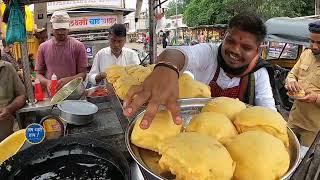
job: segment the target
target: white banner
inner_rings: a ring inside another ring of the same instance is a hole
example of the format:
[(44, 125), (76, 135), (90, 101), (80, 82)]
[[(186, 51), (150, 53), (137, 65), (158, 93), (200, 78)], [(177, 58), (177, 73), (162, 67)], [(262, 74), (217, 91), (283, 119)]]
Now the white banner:
[(99, 7), (97, 6), (110, 7), (123, 8), (123, 1), (121, 0), (77, 0), (75, 1), (61, 1), (49, 2), (47, 3), (48, 11), (50, 12), (61, 9), (67, 9), (79, 7)]

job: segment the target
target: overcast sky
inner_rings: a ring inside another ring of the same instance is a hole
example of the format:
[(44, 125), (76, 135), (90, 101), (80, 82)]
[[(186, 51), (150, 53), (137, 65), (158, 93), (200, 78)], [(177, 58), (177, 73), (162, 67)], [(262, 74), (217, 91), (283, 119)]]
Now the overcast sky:
[[(135, 9), (136, 4), (136, 0), (125, 0), (126, 6), (128, 8), (134, 8)], [(143, 0), (143, 4), (142, 8), (143, 10), (147, 8), (148, 6), (148, 0)], [(170, 1), (172, 0), (170, 0), (165, 3), (164, 4), (164, 5), (168, 3)]]

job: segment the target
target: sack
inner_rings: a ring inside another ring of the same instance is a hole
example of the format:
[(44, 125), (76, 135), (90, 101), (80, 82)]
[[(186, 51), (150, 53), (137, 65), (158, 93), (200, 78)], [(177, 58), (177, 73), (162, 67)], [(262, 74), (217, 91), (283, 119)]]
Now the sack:
[(7, 26), (6, 41), (8, 44), (12, 44), (15, 42), (25, 42), (27, 38), (25, 24), (25, 19), (23, 14), (21, 10), (17, 1), (18, 0), (13, 0), (10, 6), (10, 11), (8, 24)]

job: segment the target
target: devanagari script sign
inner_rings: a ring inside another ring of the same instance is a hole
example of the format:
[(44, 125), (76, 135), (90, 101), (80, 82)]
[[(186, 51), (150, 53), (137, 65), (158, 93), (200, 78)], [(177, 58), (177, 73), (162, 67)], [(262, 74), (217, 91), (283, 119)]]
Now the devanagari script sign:
[(110, 15), (108, 16), (98, 16), (80, 17), (72, 17), (70, 23), (70, 28), (73, 29), (85, 28), (96, 27), (110, 27), (117, 22), (117, 16), (114, 16)]

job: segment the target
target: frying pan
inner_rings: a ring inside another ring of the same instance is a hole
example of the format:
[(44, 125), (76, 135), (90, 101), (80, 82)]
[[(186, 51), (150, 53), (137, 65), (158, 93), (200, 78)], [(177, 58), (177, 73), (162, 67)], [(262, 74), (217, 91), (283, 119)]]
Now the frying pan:
[(33, 179), (37, 180), (44, 179), (97, 179), (127, 180), (130, 176), (130, 172), (128, 163), (122, 154), (106, 144), (100, 141), (93, 139), (66, 136), (60, 139), (49, 140), (37, 145), (34, 145), (29, 148), (22, 151), (6, 161), (0, 166), (0, 179), (12, 180), (15, 179), (19, 180), (21, 179), (26, 180)]

